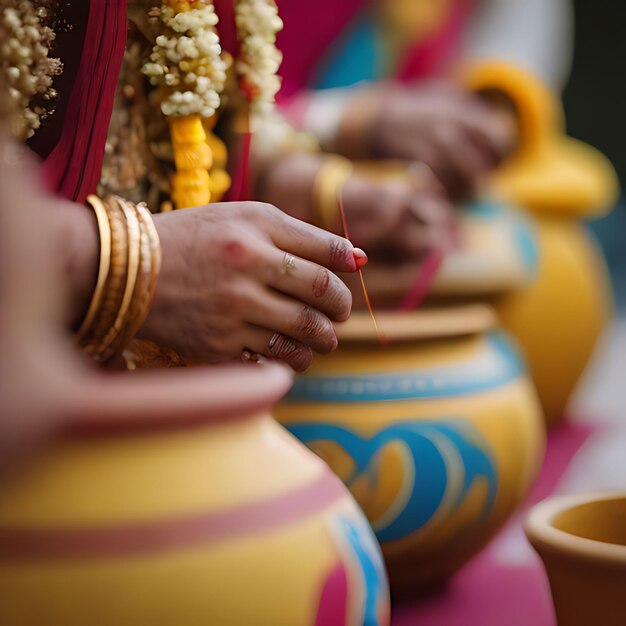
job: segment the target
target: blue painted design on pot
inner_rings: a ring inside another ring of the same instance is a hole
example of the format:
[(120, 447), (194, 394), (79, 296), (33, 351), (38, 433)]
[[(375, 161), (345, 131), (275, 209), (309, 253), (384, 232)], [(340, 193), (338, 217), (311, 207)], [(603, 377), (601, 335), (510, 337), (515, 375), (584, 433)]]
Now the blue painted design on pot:
[(305, 444), (313, 447), (321, 442), (331, 442), (340, 446), (354, 461), (354, 470), (345, 482), (350, 489), (362, 477), (366, 477), (372, 495), (378, 488), (379, 463), (385, 450), (391, 445), (400, 445), (406, 454), (401, 454), (405, 487), (379, 518), (381, 522), (374, 521), (373, 526), (380, 542), (399, 540), (419, 531), (436, 517), (444, 520), (452, 515), (464, 502), (477, 480), (483, 480), (487, 487), (479, 519), (488, 515), (494, 504), (498, 487), (498, 474), (492, 452), (479, 431), (466, 421), (447, 419), (434, 422), (419, 420), (404, 420), (386, 427), (370, 438), (363, 437), (344, 427), (328, 423), (302, 423), (288, 425), (288, 429)]
[(358, 375), (310, 375), (296, 379), (292, 389), (285, 399), (285, 403), (340, 403), (393, 401), (448, 398), (494, 389), (509, 383), (524, 374), (525, 368), (512, 344), (503, 334), (495, 333), (488, 338), (488, 349), (461, 362), (441, 367), (394, 373), (377, 373)]

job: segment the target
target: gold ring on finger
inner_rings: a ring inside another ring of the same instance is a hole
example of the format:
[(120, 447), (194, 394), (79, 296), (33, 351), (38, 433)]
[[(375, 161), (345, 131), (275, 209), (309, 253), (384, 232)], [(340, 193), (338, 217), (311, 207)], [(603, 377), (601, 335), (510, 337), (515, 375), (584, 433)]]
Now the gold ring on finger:
[(295, 257), (289, 253), (286, 252), (284, 255), (283, 260), (284, 273), (288, 275), (294, 271), (296, 266), (295, 261)]

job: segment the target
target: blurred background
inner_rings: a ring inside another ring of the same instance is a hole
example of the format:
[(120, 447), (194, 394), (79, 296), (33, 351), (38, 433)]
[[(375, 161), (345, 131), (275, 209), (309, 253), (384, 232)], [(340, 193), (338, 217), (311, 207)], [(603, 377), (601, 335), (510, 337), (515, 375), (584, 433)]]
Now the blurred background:
[[(564, 97), (569, 133), (597, 147), (609, 157), (617, 169), (623, 187), (626, 183), (626, 138), (624, 116), (626, 112), (626, 84), (624, 66), (626, 59), (626, 39), (624, 35), (624, 24), (626, 20), (626, 3), (608, 0), (575, 0), (576, 20), (576, 40), (574, 66)], [(618, 209), (605, 218), (593, 222), (591, 226), (601, 242), (610, 265), (620, 313), (626, 316), (626, 203), (624, 193)]]

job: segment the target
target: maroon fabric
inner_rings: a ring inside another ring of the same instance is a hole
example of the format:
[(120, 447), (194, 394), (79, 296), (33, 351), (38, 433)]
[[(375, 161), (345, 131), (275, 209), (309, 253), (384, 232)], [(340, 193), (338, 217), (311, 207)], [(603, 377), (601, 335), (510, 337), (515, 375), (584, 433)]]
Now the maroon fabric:
[(60, 139), (44, 161), (44, 178), (52, 190), (69, 199), (83, 202), (88, 194), (95, 191), (100, 177), (107, 133), (113, 108), (117, 83), (123, 59), (127, 33), (126, 0), (91, 0), (82, 49), (80, 60), (64, 120)]
[(44, 160), (49, 155), (61, 138), (64, 122), (74, 86), (78, 73), (90, 10), (90, 3), (75, 0), (71, 3), (57, 5), (56, 12), (60, 23), (67, 22), (71, 27), (57, 29), (55, 40), (51, 52), (52, 56), (59, 57), (63, 64), (63, 72), (54, 79), (54, 86), (60, 95), (55, 103), (55, 112), (43, 122), (41, 126), (28, 142), (29, 147)]

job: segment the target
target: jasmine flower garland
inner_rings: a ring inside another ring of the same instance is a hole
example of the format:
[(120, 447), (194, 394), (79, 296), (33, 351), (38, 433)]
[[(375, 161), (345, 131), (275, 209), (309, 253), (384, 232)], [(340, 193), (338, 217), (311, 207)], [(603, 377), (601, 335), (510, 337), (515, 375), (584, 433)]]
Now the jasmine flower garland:
[(235, 16), (240, 45), (240, 55), (234, 66), (240, 80), (240, 85), (246, 96), (253, 111), (266, 112), (272, 109), (276, 95), (280, 88), (281, 80), (277, 73), (282, 61), (282, 53), (276, 48), (276, 34), (284, 27), (274, 0), (238, 0), (235, 7)]

